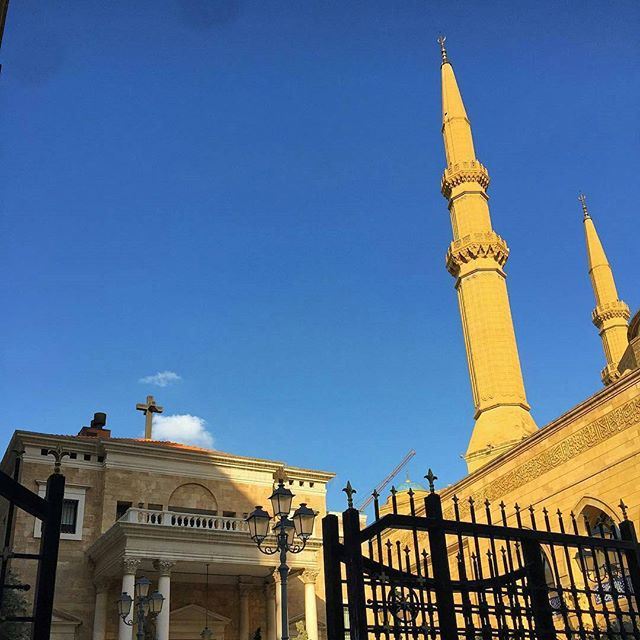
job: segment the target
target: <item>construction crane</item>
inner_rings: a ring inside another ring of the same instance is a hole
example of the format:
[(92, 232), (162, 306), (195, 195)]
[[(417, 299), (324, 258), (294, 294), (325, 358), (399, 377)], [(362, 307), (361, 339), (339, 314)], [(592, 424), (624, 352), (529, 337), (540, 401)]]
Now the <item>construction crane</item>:
[(377, 486), (372, 494), (357, 507), (360, 512), (367, 508), (374, 498), (374, 493), (380, 494), (394, 478), (408, 463), (416, 454), (415, 450), (411, 449), (405, 456), (399, 464), (394, 468), (392, 472), (387, 475), (381, 483)]

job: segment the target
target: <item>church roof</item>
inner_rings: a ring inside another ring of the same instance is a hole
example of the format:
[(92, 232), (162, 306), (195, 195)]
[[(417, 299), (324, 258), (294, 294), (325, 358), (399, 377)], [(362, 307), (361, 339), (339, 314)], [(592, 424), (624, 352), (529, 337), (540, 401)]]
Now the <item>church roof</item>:
[[(247, 464), (253, 467), (257, 465), (268, 468), (275, 467), (285, 467), (287, 472), (315, 476), (320, 480), (327, 481), (335, 477), (335, 473), (315, 469), (311, 469), (289, 465), (283, 462), (270, 459), (239, 455), (212, 449), (168, 441), (150, 440), (142, 438), (126, 438), (110, 437), (104, 438), (91, 436), (62, 434), (54, 434), (23, 430), (19, 430), (14, 433), (13, 439), (28, 437), (43, 438), (88, 444), (100, 445), (107, 449), (112, 445), (131, 445), (135, 447), (147, 447), (151, 449), (171, 451), (186, 453), (207, 455), (224, 459), (231, 463)], [(12, 449), (10, 444), (5, 455)]]

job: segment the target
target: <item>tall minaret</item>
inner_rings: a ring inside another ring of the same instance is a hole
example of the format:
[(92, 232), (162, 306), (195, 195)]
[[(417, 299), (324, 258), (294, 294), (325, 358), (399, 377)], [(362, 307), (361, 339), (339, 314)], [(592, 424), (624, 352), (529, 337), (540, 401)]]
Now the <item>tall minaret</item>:
[(441, 72), (442, 78), (443, 135), (447, 164), (442, 180), (442, 192), (448, 203), (453, 231), (453, 240), (446, 255), (446, 266), (456, 281), (475, 410), (475, 425), (465, 457), (470, 472), (482, 466), (537, 430), (526, 397), (506, 285), (504, 268), (509, 252), (505, 241), (492, 230), (486, 190), (490, 181), (487, 170), (476, 158), (470, 124), (444, 43), (444, 38), (440, 38), (442, 58)]
[(612, 383), (619, 377), (618, 364), (628, 345), (628, 321), (630, 317), (629, 307), (619, 299), (611, 267), (603, 248), (588, 210), (585, 196), (580, 194), (579, 199), (582, 205), (589, 267), (589, 273), (595, 297), (596, 306), (592, 313), (592, 320), (599, 332), (602, 341), (607, 363), (601, 374), (603, 383), (607, 385)]

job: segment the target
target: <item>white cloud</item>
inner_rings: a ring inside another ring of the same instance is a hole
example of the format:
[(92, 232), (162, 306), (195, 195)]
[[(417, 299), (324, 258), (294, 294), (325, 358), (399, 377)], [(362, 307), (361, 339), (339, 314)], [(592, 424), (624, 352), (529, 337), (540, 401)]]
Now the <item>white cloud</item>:
[(173, 383), (181, 380), (181, 376), (172, 371), (165, 370), (149, 376), (138, 379), (140, 383), (151, 384), (161, 387), (165, 387)]
[(212, 435), (206, 428), (206, 421), (199, 417), (188, 414), (180, 415), (170, 415), (166, 416), (155, 414), (153, 417), (153, 440), (165, 440), (184, 444), (188, 444), (205, 448), (213, 448), (214, 443), (214, 439)]

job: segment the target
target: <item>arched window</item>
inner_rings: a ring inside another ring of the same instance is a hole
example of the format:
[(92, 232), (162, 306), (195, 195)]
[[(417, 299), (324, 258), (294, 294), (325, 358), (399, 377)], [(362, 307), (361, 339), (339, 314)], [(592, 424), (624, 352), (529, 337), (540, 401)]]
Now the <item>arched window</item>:
[(176, 488), (169, 499), (169, 510), (180, 513), (185, 513), (217, 516), (218, 510), (217, 501), (209, 489), (199, 484), (193, 483), (187, 483)]
[(619, 532), (618, 525), (610, 515), (597, 506), (588, 504), (583, 507), (580, 515), (586, 534), (596, 537), (615, 539), (619, 539)]

